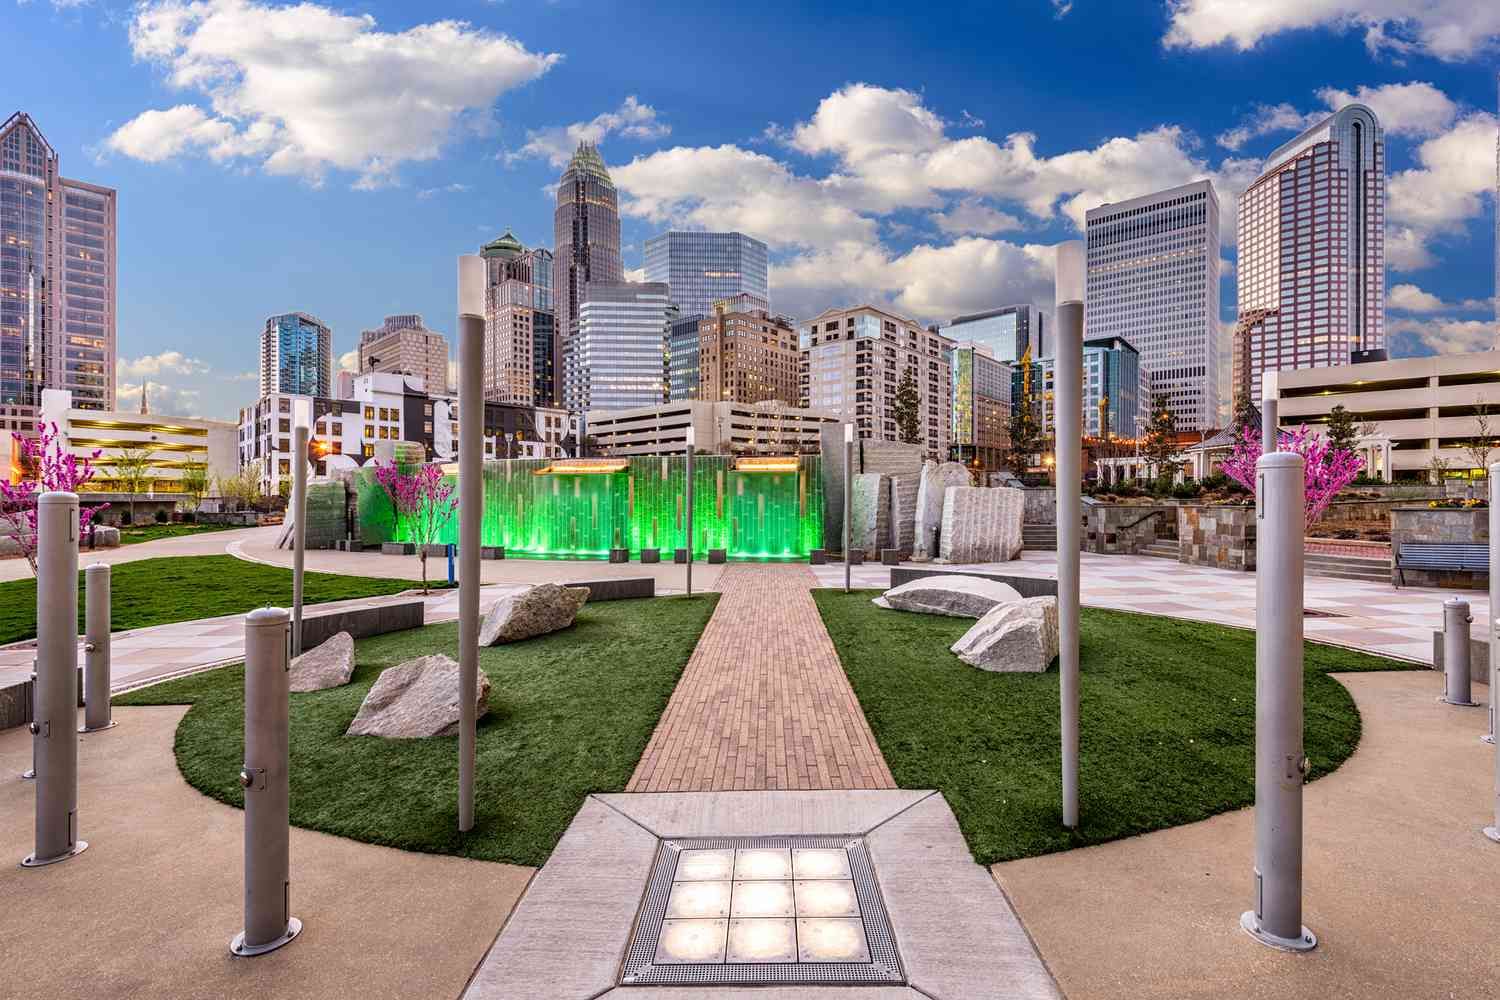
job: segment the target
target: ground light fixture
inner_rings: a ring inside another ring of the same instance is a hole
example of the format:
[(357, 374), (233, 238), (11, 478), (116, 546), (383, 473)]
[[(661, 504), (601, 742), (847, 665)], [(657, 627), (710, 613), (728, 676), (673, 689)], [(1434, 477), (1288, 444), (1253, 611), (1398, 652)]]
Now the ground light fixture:
[(852, 484), (854, 453), (855, 427), (853, 423), (846, 423), (844, 427), (843, 514), (843, 550), (845, 574), (845, 593), (851, 593), (852, 542)]
[(692, 597), (692, 570), (694, 555), (694, 531), (693, 522), (694, 488), (695, 429), (690, 421), (685, 433), (685, 527), (686, 539), (685, 584), (687, 596)]

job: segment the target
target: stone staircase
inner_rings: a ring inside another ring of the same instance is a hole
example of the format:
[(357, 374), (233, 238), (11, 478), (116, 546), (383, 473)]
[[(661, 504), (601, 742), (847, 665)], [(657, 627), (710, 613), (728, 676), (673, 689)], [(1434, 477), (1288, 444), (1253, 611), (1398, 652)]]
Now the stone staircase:
[(1055, 551), (1057, 547), (1056, 532), (1056, 524), (1043, 524), (1023, 523), (1023, 549), (1034, 551)]
[(1389, 558), (1377, 558), (1317, 553), (1308, 553), (1305, 557), (1305, 575), (1372, 582), (1390, 582), (1391, 574)]
[(1168, 559), (1177, 561), (1179, 552), (1179, 544), (1177, 539), (1173, 538), (1155, 539), (1151, 545), (1141, 548), (1137, 554), (1141, 555)]

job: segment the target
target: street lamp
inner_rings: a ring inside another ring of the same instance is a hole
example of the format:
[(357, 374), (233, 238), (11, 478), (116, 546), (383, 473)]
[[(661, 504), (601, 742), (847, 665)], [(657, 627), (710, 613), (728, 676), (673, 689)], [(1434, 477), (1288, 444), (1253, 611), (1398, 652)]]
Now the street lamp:
[(474, 791), (476, 760), (477, 697), (481, 523), (483, 503), (483, 462), (485, 406), (483, 396), (484, 297), (487, 274), (485, 260), (476, 254), (458, 257), (458, 320), (460, 344), (459, 541), (460, 579), (459, 628), (459, 830), (466, 833), (474, 826)]

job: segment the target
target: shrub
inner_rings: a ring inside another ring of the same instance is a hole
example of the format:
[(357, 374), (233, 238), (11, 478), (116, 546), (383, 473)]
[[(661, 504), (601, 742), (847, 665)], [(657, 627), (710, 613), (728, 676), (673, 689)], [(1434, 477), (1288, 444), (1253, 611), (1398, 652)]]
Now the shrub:
[(170, 518), (169, 514), (163, 509), (158, 508), (155, 513), (154, 518), (157, 524), (164, 524), (169, 522)]
[(1171, 489), (1170, 496), (1176, 499), (1192, 499), (1201, 496), (1203, 490), (1202, 485), (1195, 481), (1187, 481), (1181, 484), (1174, 485)]

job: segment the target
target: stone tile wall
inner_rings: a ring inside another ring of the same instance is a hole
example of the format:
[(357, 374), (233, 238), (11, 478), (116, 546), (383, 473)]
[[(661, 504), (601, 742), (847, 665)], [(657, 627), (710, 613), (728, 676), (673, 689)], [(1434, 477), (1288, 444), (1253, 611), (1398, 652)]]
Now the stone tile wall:
[(1255, 567), (1256, 527), (1256, 512), (1254, 506), (1233, 506), (1183, 505), (1178, 508), (1179, 561), (1186, 564), (1215, 566), (1220, 568), (1253, 571)]
[(1401, 545), (1415, 543), (1446, 543), (1489, 544), (1488, 509), (1460, 510), (1436, 510), (1423, 506), (1396, 507), (1391, 513), (1392, 537), (1391, 583), (1396, 586), (1404, 575), (1405, 585), (1411, 587), (1442, 587), (1462, 589), (1482, 589), (1488, 587), (1488, 575), (1465, 572), (1443, 572), (1407, 569), (1402, 573), (1398, 573), (1394, 556), (1399, 554)]

